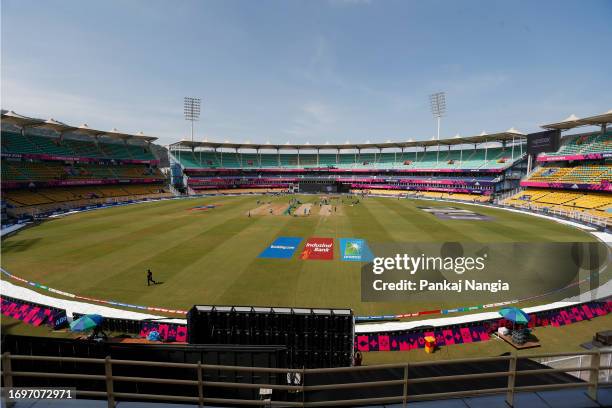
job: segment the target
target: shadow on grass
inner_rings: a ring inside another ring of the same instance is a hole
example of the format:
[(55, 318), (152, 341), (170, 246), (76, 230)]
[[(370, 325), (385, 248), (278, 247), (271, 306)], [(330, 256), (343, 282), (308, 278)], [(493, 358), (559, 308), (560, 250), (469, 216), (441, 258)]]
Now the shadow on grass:
[(12, 328), (16, 327), (22, 324), (23, 323), (19, 321), (7, 322), (4, 320), (1, 325), (2, 330), (3, 334), (10, 334)]
[(24, 251), (28, 249), (37, 243), (42, 239), (40, 238), (33, 238), (35, 239), (16, 240), (2, 243), (2, 253), (20, 252)]

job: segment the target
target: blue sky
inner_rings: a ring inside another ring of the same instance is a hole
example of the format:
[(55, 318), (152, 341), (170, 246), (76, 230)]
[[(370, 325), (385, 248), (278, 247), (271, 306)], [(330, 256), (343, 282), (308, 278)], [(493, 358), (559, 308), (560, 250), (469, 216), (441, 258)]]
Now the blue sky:
[(72, 124), (88, 123), (92, 127), (144, 133), (159, 137), (163, 145), (188, 136), (190, 126), (183, 118), (183, 96), (197, 96), (203, 98), (203, 113), (196, 127), (196, 139), (287, 143), (429, 139), (435, 132), (435, 123), (429, 110), (428, 94), (442, 90), (447, 92), (448, 113), (442, 124), (442, 137), (500, 131), (513, 127), (523, 131), (536, 131), (539, 124), (559, 120), (573, 113), (582, 116), (612, 110), (612, 52), (612, 1), (535, 1), (282, 0), (155, 1), (2, 0), (1, 108), (36, 117), (50, 117)]

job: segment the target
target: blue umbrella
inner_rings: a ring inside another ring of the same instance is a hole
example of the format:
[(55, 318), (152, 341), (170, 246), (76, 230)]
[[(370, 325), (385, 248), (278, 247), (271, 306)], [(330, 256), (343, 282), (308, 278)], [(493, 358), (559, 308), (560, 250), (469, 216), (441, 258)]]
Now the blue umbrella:
[(149, 333), (147, 336), (147, 340), (152, 341), (161, 341), (161, 337), (159, 333), (156, 331), (154, 330), (150, 332)]
[(507, 320), (511, 321), (515, 323), (523, 324), (527, 324), (530, 320), (529, 315), (520, 309), (515, 307), (507, 307), (509, 308), (504, 308), (499, 311), (499, 314)]
[(81, 317), (70, 324), (70, 329), (75, 332), (82, 332), (90, 330), (100, 325), (103, 321), (103, 316), (96, 314), (89, 314)]

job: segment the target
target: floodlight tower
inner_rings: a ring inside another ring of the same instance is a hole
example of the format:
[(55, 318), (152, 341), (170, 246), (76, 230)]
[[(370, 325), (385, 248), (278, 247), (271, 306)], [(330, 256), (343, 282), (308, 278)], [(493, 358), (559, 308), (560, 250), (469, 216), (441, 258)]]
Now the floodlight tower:
[(436, 92), (438, 93), (431, 94), (430, 97), (431, 110), (433, 115), (437, 120), (437, 141), (440, 137), (440, 131), (441, 117), (445, 115), (446, 111), (446, 107), (445, 92)]
[(191, 121), (191, 141), (194, 142), (194, 121), (199, 121), (200, 111), (201, 99), (192, 97), (184, 97), (184, 110), (185, 120)]

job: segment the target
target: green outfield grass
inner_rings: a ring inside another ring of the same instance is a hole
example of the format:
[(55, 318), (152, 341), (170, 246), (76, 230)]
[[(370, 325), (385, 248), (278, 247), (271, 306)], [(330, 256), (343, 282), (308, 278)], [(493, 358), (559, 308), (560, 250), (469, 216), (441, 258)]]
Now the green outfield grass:
[[(368, 197), (355, 206), (338, 204), (338, 214), (325, 217), (315, 214), (308, 217), (273, 216), (247, 216), (248, 211), (257, 207), (258, 196), (214, 197), (149, 203), (101, 210), (50, 220), (5, 239), (2, 246), (2, 266), (16, 275), (62, 290), (86, 296), (145, 305), (186, 309), (195, 304), (227, 304), (351, 308), (358, 314), (400, 313), (440, 307), (467, 306), (480, 303), (478, 297), (450, 296), (443, 302), (413, 301), (381, 303), (362, 303), (360, 297), (360, 263), (340, 261), (337, 240), (334, 261), (299, 260), (299, 252), (308, 237), (362, 238), (370, 242), (419, 242), (462, 241), (489, 242), (590, 241), (595, 239), (582, 231), (540, 218), (488, 208), (453, 203), (452, 206), (466, 208), (494, 218), (490, 221), (441, 220), (421, 210), (416, 205), (448, 207), (448, 203)], [(292, 259), (261, 259), (257, 256), (278, 236), (294, 236), (305, 238)], [(533, 279), (523, 276), (520, 284), (545, 291), (546, 278)], [(154, 278), (164, 284), (146, 287), (146, 271), (149, 267), (154, 273)], [(193, 206), (218, 203), (218, 208), (208, 211), (189, 211)], [(289, 197), (265, 197), (266, 202), (288, 203)], [(319, 196), (298, 196), (302, 202), (316, 202)]]

